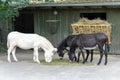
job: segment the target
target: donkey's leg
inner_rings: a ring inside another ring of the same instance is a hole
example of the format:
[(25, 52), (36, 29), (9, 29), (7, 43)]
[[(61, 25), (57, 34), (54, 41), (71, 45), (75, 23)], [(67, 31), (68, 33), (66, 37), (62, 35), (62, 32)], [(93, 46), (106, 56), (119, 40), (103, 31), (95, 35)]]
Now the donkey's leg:
[(33, 52), (33, 61), (36, 62), (36, 59), (35, 52)]
[(85, 59), (84, 53), (82, 49), (81, 50), (81, 51), (83, 59), (83, 64), (86, 62)]
[(79, 50), (78, 55), (77, 63), (78, 61), (79, 63), (80, 57), (81, 52)]
[(11, 47), (9, 47), (7, 52), (8, 54), (7, 59), (10, 63), (11, 62), (10, 55), (14, 47), (12, 45)]
[(90, 62), (94, 61), (93, 60), (93, 50), (91, 50), (91, 58)]
[(86, 50), (87, 55), (85, 61), (87, 61), (90, 53), (89, 50)]
[(75, 45), (71, 45), (70, 48), (70, 50), (68, 54), (69, 56), (69, 61), (72, 62), (73, 62), (74, 58), (75, 58), (75, 54), (76, 46)]
[(34, 49), (34, 61), (38, 63), (40, 63), (38, 56), (39, 56), (38, 53), (38, 48), (36, 46)]
[(33, 54), (33, 61), (36, 62), (36, 51), (34, 47)]
[(100, 57), (99, 61), (97, 65), (99, 65), (101, 62), (103, 55), (103, 50), (100, 50)]
[(108, 46), (105, 45), (105, 50), (104, 51), (105, 57), (105, 61), (104, 65), (107, 65), (107, 60), (109, 49), (108, 51)]
[(16, 47), (14, 47), (12, 51), (12, 54), (15, 61), (18, 61), (18, 59), (17, 59), (15, 54), (16, 50)]
[(107, 61), (108, 53), (105, 52), (105, 61), (104, 65), (107, 65)]
[(76, 54), (74, 55), (75, 61), (77, 61), (77, 59)]

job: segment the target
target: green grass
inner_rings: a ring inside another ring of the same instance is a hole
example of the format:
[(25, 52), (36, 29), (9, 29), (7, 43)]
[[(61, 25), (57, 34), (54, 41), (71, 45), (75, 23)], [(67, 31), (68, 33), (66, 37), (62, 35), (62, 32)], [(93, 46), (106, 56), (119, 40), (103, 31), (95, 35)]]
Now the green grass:
[(52, 62), (48, 63), (47, 63), (43, 60), (42, 59), (41, 64), (46, 65), (55, 66), (53, 65), (60, 66), (92, 66), (94, 64), (90, 62), (86, 62), (84, 65), (81, 60), (79, 63), (75, 62), (69, 62), (69, 60), (67, 59), (59, 60), (61, 59), (53, 59)]

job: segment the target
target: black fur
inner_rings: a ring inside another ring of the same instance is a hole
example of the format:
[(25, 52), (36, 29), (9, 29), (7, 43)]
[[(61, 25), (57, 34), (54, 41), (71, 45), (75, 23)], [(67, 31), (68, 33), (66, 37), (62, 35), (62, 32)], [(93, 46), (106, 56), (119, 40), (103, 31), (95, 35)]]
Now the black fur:
[[(108, 38), (106, 34), (102, 33), (95, 33), (91, 34), (80, 34), (75, 37), (75, 38), (72, 42), (71, 47), (70, 45), (70, 49), (69, 58), (72, 62), (75, 55), (75, 51), (78, 46), (80, 50), (83, 55), (84, 55), (83, 52), (84, 47), (93, 47), (97, 45), (98, 45), (98, 46), (100, 53), (100, 58), (98, 64), (98, 66), (101, 62), (103, 55), (104, 52), (105, 54), (105, 64), (104, 62), (105, 66), (107, 63), (108, 49), (108, 47), (105, 47), (105, 51), (103, 48), (104, 45), (109, 46), (108, 42)], [(79, 61), (79, 57), (80, 57), (78, 54), (78, 59)], [(86, 62), (86, 61), (87, 60), (83, 61)]]
[[(70, 47), (72, 43), (73, 40), (76, 39), (77, 36), (75, 35), (70, 35), (63, 40), (61, 42), (58, 46), (57, 48), (58, 50), (58, 55), (63, 58), (64, 56), (64, 50), (67, 50), (69, 53), (69, 49), (68, 51), (67, 47)], [(89, 55), (91, 52), (91, 63), (93, 59), (93, 50), (89, 51), (90, 50), (86, 50), (87, 55), (85, 60), (87, 61)], [(79, 62), (79, 57), (78, 60), (75, 54), (74, 57), (75, 61)], [(84, 61), (84, 54), (82, 54), (83, 59)], [(80, 56), (80, 53), (77, 55)], [(83, 61), (83, 63), (84, 63), (84, 62)]]

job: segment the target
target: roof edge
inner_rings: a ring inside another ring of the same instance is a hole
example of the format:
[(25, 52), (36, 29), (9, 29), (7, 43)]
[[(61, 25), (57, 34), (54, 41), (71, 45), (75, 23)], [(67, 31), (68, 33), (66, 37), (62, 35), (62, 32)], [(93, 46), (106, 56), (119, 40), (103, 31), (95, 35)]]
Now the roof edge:
[(29, 4), (28, 8), (29, 7), (69, 7), (67, 6), (72, 7), (76, 7), (74, 6), (78, 7), (77, 6), (81, 7), (88, 6), (88, 7), (95, 6), (120, 6), (120, 2), (87, 2), (85, 3), (47, 3), (33, 4)]

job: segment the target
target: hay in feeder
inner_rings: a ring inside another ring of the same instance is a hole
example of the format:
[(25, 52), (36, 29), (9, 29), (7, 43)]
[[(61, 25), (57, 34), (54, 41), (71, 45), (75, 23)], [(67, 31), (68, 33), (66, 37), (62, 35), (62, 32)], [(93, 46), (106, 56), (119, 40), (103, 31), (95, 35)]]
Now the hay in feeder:
[(108, 37), (108, 41), (110, 45), (111, 43), (110, 37), (111, 29), (111, 24), (104, 20), (99, 19), (101, 18), (95, 18), (97, 19), (90, 20), (86, 18), (81, 18), (83, 19), (78, 20), (78, 22), (71, 24), (72, 28), (72, 32), (74, 33), (71, 33), (75, 35), (83, 33), (86, 34), (94, 33), (101, 32), (105, 33)]
[(79, 21), (73, 24), (94, 24), (92, 25), (101, 24), (99, 25), (104, 24), (109, 25), (111, 24), (106, 21), (107, 20), (102, 20), (99, 18), (95, 18), (97, 19), (90, 20), (87, 18), (83, 18), (79, 20), (77, 20)]

